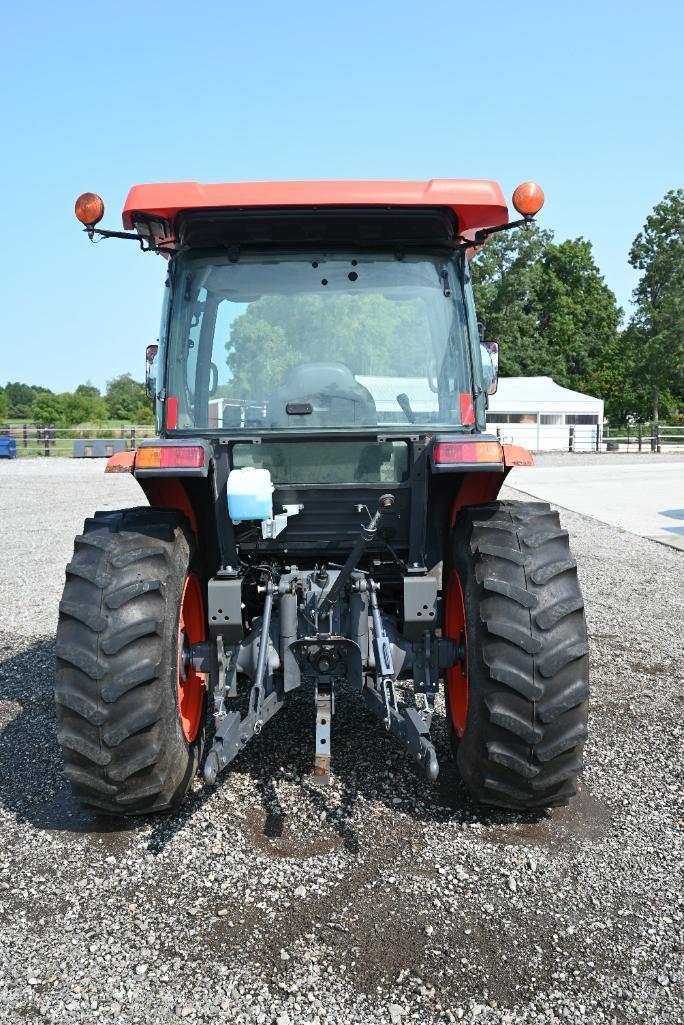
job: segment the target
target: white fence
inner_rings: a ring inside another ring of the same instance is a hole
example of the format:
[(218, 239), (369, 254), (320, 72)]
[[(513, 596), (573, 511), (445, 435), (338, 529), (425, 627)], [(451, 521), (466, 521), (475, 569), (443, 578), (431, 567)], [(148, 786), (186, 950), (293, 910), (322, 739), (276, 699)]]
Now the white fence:
[(499, 424), (493, 423), (488, 426), (489, 433), (495, 433), (502, 443), (520, 445), (535, 452), (552, 451), (577, 452), (650, 452), (665, 453), (684, 452), (684, 426), (666, 425), (637, 425), (610, 430), (599, 425), (557, 425), (535, 424)]
[(573, 451), (577, 452), (602, 451), (602, 429), (600, 425), (593, 424), (585, 425), (564, 425), (532, 423), (511, 423), (501, 424), (493, 423), (488, 426), (488, 432), (495, 433), (502, 443), (519, 445), (533, 451)]

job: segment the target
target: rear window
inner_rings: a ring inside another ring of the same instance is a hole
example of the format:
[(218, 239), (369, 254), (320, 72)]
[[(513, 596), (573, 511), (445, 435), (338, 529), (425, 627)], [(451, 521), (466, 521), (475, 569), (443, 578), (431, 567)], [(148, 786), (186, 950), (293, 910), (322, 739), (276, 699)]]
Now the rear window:
[(247, 467), (269, 469), (274, 484), (400, 483), (408, 478), (408, 444), (404, 441), (388, 441), (377, 443), (364, 440), (273, 442), (257, 444), (236, 442), (232, 451), (232, 466), (237, 469)]

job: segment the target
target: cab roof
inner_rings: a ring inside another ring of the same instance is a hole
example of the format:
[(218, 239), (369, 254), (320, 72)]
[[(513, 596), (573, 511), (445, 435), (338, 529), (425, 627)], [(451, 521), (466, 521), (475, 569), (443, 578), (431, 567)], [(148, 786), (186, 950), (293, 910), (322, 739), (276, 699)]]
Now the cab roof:
[(478, 229), (508, 222), (508, 209), (500, 186), (494, 180), (434, 179), (426, 182), (366, 181), (307, 181), (203, 184), (198, 182), (184, 182), (137, 185), (130, 189), (123, 211), (123, 224), (126, 229), (134, 229), (137, 215), (152, 219), (158, 218), (168, 221), (173, 236), (175, 217), (182, 212), (227, 209), (310, 207), (438, 207), (451, 209), (456, 215), (459, 235), (468, 236)]

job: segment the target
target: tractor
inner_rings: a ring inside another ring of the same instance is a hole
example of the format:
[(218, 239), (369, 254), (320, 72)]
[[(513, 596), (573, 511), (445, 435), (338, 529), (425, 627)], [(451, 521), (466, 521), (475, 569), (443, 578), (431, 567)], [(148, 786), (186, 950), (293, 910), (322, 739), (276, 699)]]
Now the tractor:
[(511, 467), (532, 465), (532, 455), (486, 431), (486, 408), (497, 386), (498, 350), (476, 318), (470, 260), (492, 233), (527, 225), (544, 204), (541, 187), (529, 182), (517, 188), (512, 201), (521, 218), (511, 222), (501, 188), (490, 180), (410, 182), (167, 183), (135, 186), (125, 202), (122, 232), (99, 228), (105, 204), (94, 192), (79, 196), (75, 212), (90, 240), (129, 239), (166, 261), (160, 339), (146, 351), (146, 388), (156, 414), (157, 436), (109, 459), (105, 472), (133, 473), (146, 504), (88, 517), (67, 568), (57, 632), (56, 707), (66, 775), (81, 803), (112, 815), (146, 815), (179, 808), (199, 771), (208, 787), (283, 707), (291, 692), (304, 687), (314, 703), (311, 778), (324, 786), (336, 764), (331, 751), (336, 692), (352, 689), (430, 782), (438, 778), (439, 762), (431, 731), (441, 684), (453, 757), (468, 794), (477, 803), (525, 811), (565, 804), (576, 791), (587, 730), (588, 648), (582, 597), (566, 531), (548, 504), (497, 500)]

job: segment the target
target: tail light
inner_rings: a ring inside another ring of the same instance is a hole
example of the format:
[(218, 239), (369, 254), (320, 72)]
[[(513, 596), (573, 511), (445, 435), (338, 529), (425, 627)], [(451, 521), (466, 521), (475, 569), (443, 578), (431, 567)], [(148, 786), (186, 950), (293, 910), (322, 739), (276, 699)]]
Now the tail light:
[(137, 451), (135, 465), (136, 470), (140, 469), (203, 468), (204, 464), (204, 449), (200, 446), (144, 446)]
[(498, 441), (489, 441), (485, 442), (437, 442), (434, 447), (433, 454), (435, 465), (452, 465), (474, 463), (491, 463), (499, 464), (503, 463), (503, 454), (501, 446)]

